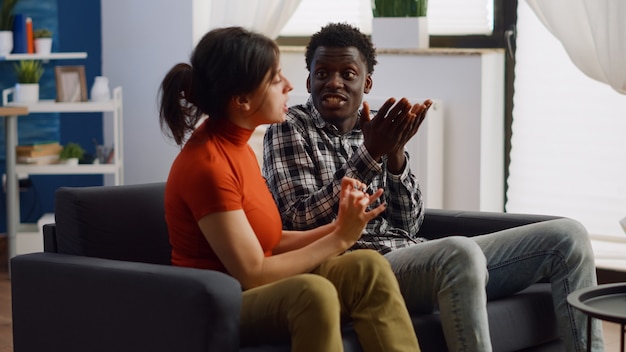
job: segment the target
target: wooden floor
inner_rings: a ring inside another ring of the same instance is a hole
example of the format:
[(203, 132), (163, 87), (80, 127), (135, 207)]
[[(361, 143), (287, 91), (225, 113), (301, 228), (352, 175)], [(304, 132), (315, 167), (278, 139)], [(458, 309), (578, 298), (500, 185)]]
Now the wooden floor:
[[(3, 237), (0, 237), (0, 352), (13, 352), (11, 316), (11, 301), (10, 280), (9, 280), (6, 250), (6, 245)], [(605, 352), (618, 352), (620, 345), (620, 325), (612, 323), (603, 322), (605, 341)]]

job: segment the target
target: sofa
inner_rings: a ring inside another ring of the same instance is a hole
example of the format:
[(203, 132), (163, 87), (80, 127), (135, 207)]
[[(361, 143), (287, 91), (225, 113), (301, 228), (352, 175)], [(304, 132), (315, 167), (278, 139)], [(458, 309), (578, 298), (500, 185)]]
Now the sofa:
[[(164, 182), (135, 185), (58, 188), (55, 197), (55, 223), (44, 225), (44, 252), (19, 255), (10, 260), (14, 346), (14, 352), (51, 351), (77, 352), (116, 351), (184, 352), (229, 351), (290, 351), (289, 341), (260, 346), (241, 346), (238, 337), (241, 288), (236, 280), (220, 272), (170, 266), (170, 250), (163, 206)], [(557, 335), (555, 318), (548, 283), (538, 283), (515, 295), (487, 303), (493, 351), (563, 351), (563, 345)], [(470, 236), (554, 218), (549, 216), (427, 209), (420, 235), (431, 239), (452, 235)], [(412, 320), (423, 352), (447, 352), (438, 313), (413, 315)], [(342, 331), (345, 351), (363, 351), (348, 321)]]

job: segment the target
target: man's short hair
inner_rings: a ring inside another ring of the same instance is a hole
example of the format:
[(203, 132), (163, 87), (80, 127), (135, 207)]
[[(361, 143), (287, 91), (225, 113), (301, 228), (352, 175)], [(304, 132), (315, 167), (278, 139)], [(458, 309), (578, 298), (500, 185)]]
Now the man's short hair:
[(373, 73), (374, 67), (377, 63), (376, 56), (376, 52), (370, 38), (361, 32), (358, 28), (346, 23), (330, 23), (321, 28), (317, 33), (313, 34), (306, 49), (305, 57), (307, 70), (310, 70), (314, 54), (317, 48), (321, 46), (328, 47), (356, 47), (366, 62), (368, 73)]

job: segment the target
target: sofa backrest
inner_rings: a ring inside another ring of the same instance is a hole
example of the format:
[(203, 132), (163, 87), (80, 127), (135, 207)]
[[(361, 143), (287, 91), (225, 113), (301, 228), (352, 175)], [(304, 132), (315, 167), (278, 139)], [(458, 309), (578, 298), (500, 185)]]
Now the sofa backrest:
[(55, 206), (56, 248), (59, 253), (147, 263), (171, 264), (171, 250), (164, 214), (164, 195), (165, 183), (150, 183), (137, 185), (78, 187), (61, 187), (56, 192)]

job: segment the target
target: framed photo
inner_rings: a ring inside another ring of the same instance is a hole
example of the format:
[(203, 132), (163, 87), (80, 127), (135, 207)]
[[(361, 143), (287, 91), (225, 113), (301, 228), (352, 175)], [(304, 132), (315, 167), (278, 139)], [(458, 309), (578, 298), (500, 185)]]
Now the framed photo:
[(81, 65), (82, 66), (55, 66), (55, 73), (57, 97), (56, 102), (82, 102), (87, 101), (87, 92), (85, 72), (85, 67)]

